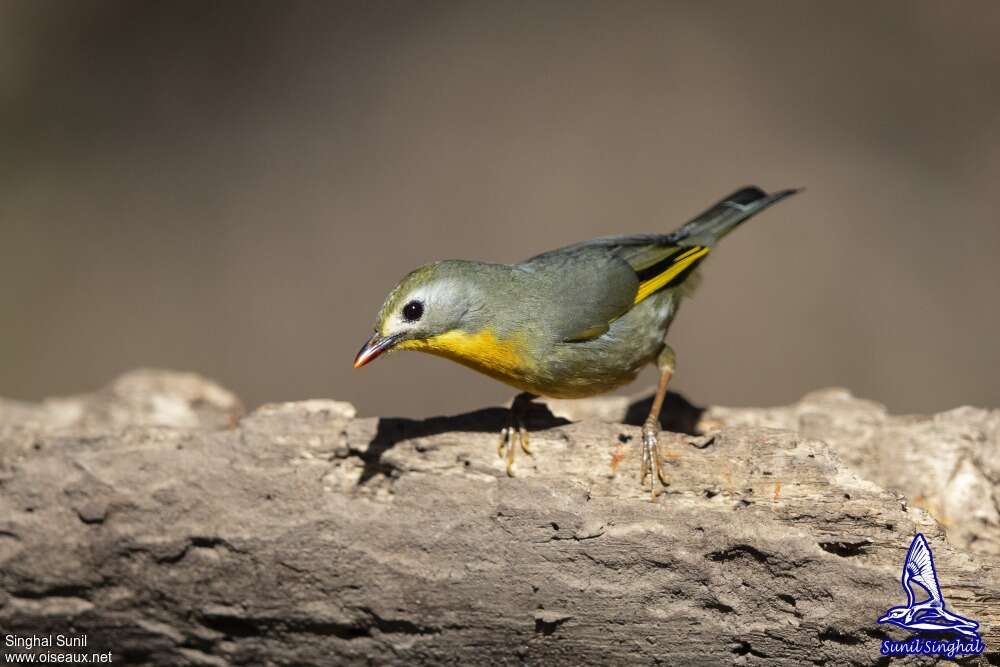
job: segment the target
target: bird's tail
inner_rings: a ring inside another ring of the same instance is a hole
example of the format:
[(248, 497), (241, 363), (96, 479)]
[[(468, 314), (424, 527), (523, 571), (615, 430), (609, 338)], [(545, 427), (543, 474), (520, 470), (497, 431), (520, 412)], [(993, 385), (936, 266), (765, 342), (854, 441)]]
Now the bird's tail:
[(669, 235), (671, 243), (681, 243), (685, 246), (697, 245), (710, 247), (743, 222), (768, 207), (800, 191), (800, 189), (790, 189), (768, 194), (756, 186), (751, 186), (739, 190), (726, 197)]

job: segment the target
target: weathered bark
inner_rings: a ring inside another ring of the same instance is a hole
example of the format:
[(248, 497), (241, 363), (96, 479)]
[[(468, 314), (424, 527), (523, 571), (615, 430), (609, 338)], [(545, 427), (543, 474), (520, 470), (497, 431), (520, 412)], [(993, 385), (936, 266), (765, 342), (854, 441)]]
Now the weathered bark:
[[(637, 427), (598, 421), (568, 423), (540, 409), (532, 424), (534, 457), (520, 456), (512, 479), (496, 455), (497, 435), (507, 416), (499, 409), (423, 421), (355, 418), (352, 407), (332, 400), (270, 405), (239, 420), (239, 403), (229, 392), (195, 377), (142, 371), (93, 396), (35, 405), (0, 403), (0, 628), (9, 633), (86, 632), (91, 650), (112, 650), (118, 661), (164, 664), (513, 663), (669, 663), (870, 664), (879, 660), (880, 639), (907, 635), (874, 623), (885, 608), (905, 602), (898, 576), (909, 541), (919, 531), (931, 540), (948, 606), (981, 622), (990, 661), (1000, 660), (1000, 570), (996, 554), (996, 489), (997, 412), (955, 411), (924, 420), (893, 418), (841, 393), (821, 393), (782, 410), (696, 410), (674, 397), (668, 407), (673, 425), (722, 427), (707, 438), (665, 432), (661, 445), (671, 484), (655, 504), (637, 485)], [(961, 474), (981, 485), (982, 516), (946, 533), (921, 505), (949, 518)], [(573, 404), (578, 411), (633, 418), (642, 409), (613, 400)], [(946, 440), (963, 453), (934, 458), (921, 452)], [(884, 490), (869, 479), (907, 491), (924, 489), (920, 503)], [(905, 471), (914, 462), (932, 470)], [(904, 464), (888, 464), (889, 451)]]
[[(928, 510), (947, 532), (949, 541), (965, 550), (1000, 558), (1000, 411), (961, 407), (931, 416), (890, 415), (883, 405), (857, 398), (844, 389), (829, 389), (810, 393), (794, 405), (774, 408), (738, 408), (712, 407), (702, 412), (675, 396), (673, 423), (664, 424), (680, 430), (714, 431), (724, 427), (747, 426), (797, 431), (803, 437), (826, 441), (849, 469), (889, 490), (903, 494), (910, 503)], [(552, 402), (554, 411), (574, 421), (588, 419), (639, 424), (650, 401), (618, 397), (575, 402), (567, 401)]]

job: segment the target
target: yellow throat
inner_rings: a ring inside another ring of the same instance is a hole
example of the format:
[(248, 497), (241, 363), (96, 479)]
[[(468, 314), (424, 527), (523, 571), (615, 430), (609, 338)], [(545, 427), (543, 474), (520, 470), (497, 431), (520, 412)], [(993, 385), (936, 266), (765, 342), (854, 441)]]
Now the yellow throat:
[(398, 344), (397, 349), (423, 351), (453, 360), (496, 379), (522, 388), (529, 379), (533, 365), (524, 353), (523, 341), (518, 337), (499, 339), (489, 328), (473, 333), (457, 330), (451, 331), (421, 340), (409, 340)]

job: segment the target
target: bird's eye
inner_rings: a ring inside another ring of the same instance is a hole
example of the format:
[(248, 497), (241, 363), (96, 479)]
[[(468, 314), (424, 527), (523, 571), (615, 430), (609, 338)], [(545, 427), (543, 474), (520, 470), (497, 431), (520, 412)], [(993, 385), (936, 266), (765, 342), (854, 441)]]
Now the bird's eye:
[(411, 301), (404, 306), (403, 311), (403, 316), (406, 321), (411, 322), (417, 321), (422, 317), (424, 310), (423, 304), (419, 301)]

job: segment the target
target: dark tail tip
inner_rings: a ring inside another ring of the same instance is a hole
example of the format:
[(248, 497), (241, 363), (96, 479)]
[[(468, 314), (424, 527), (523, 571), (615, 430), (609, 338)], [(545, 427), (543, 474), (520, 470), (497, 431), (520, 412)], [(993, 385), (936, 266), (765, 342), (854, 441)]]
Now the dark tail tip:
[(805, 191), (805, 187), (799, 187), (797, 188), (792, 188), (776, 192), (771, 195), (772, 196), (779, 200), (799, 193)]
[(764, 198), (768, 196), (767, 192), (756, 186), (747, 186), (736, 191), (727, 196), (719, 203), (726, 202), (742, 205), (747, 205)]
[(728, 202), (732, 204), (743, 205), (751, 204), (763, 199), (770, 199), (773, 203), (803, 191), (805, 188), (795, 188), (783, 190), (769, 194), (762, 189), (756, 186), (747, 186), (733, 193), (725, 198), (719, 203)]
[(763, 210), (784, 199), (802, 191), (802, 188), (788, 189), (769, 194), (757, 186), (748, 186), (732, 193), (692, 220), (668, 235), (670, 242), (677, 243), (683, 241), (696, 242), (706, 245), (712, 245), (741, 223)]

